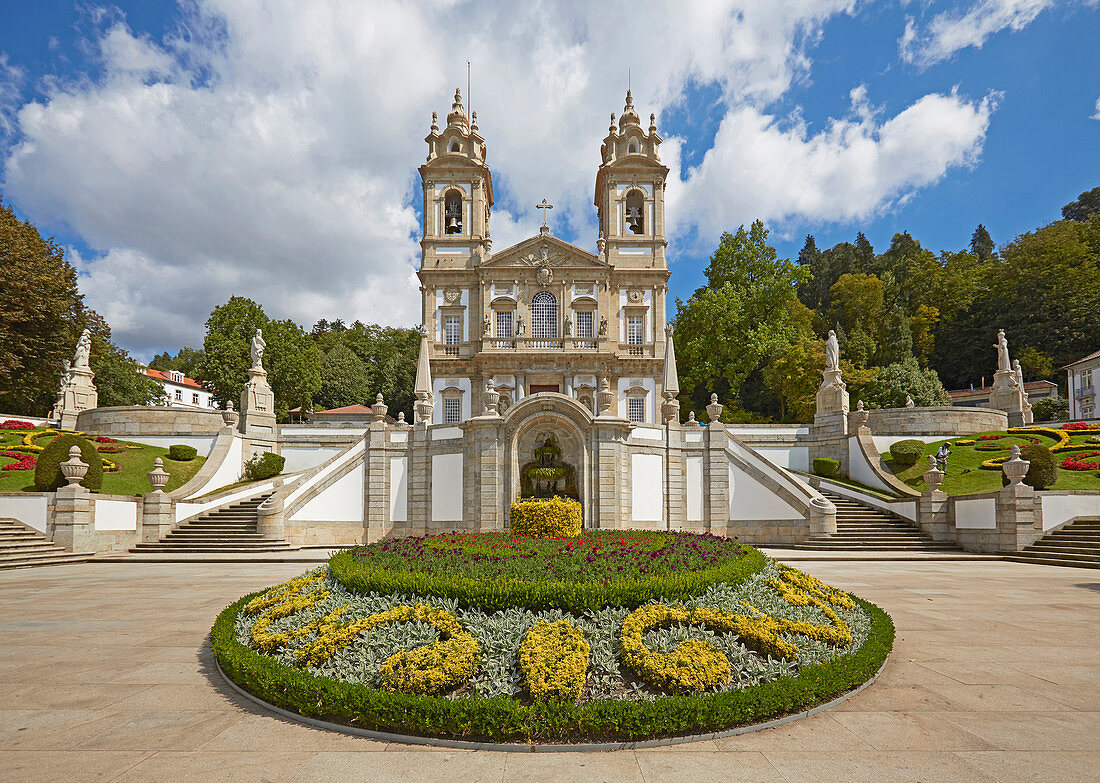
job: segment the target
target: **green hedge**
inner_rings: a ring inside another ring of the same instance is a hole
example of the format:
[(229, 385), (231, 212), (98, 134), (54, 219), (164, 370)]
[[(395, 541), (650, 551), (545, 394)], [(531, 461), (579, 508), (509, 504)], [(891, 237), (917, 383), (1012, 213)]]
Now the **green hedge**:
[(890, 451), (894, 463), (900, 467), (906, 467), (914, 465), (920, 457), (924, 455), (926, 446), (924, 442), (914, 439), (907, 439), (891, 444)]
[(189, 461), (193, 459), (197, 456), (197, 448), (180, 444), (170, 445), (168, 456), (171, 459), (177, 461)]
[(371, 566), (356, 558), (352, 549), (339, 552), (330, 559), (329, 565), (334, 577), (349, 591), (364, 594), (374, 592), (386, 594), (427, 595), (456, 599), (462, 606), (479, 608), (488, 611), (501, 611), (511, 607), (523, 607), (536, 610), (559, 609), (577, 613), (610, 605), (636, 607), (656, 600), (679, 601), (698, 594), (712, 584), (723, 582), (736, 584), (762, 569), (766, 562), (765, 556), (755, 548), (745, 547), (745, 556), (699, 571), (654, 576), (645, 580), (622, 580), (606, 584), (599, 582), (568, 582), (558, 581), (530, 582), (507, 578), (483, 579), (391, 570)]
[[(1021, 448), (1020, 459), (1028, 460), (1030, 464), (1028, 471), (1022, 482), (1038, 490), (1046, 489), (1056, 483), (1058, 461), (1051, 449), (1041, 444), (1029, 444)], [(1007, 477), (1002, 473), (1002, 487), (1009, 483)]]
[(304, 716), (371, 730), (471, 741), (502, 742), (627, 742), (723, 731), (800, 712), (837, 697), (867, 681), (879, 670), (892, 648), (895, 627), (884, 610), (852, 596), (870, 615), (872, 621), (869, 638), (858, 650), (826, 663), (803, 667), (796, 677), (786, 677), (747, 689), (714, 694), (666, 696), (652, 701), (599, 700), (579, 705), (558, 702), (526, 704), (510, 699), (447, 698), (394, 693), (317, 676), (288, 666), (239, 644), (233, 633), (237, 614), (254, 593), (235, 602), (220, 614), (211, 632), (212, 652), (227, 676), (242, 688), (269, 703)]
[(103, 471), (102, 458), (93, 443), (87, 439), (76, 435), (60, 435), (53, 438), (37, 456), (37, 462), (34, 475), (34, 483), (37, 491), (52, 491), (68, 484), (60, 468), (60, 463), (69, 460), (69, 449), (74, 445), (81, 447), (81, 460), (88, 464), (88, 469), (80, 484), (89, 490), (98, 490), (102, 487)]
[(827, 458), (814, 458), (813, 463), (813, 471), (816, 475), (827, 478), (835, 476), (840, 468), (840, 461), (835, 459)]
[(271, 452), (265, 452), (256, 455), (245, 463), (245, 475), (248, 480), (254, 481), (267, 479), (279, 474), (285, 465), (285, 458)]

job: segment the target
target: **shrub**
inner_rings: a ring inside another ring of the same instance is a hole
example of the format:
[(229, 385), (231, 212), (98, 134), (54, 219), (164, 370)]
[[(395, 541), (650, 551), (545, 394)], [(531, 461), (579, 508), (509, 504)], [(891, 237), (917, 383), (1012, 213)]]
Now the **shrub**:
[[(1055, 484), (1057, 477), (1057, 464), (1055, 456), (1049, 448), (1040, 444), (1029, 444), (1021, 449), (1020, 458), (1030, 462), (1029, 470), (1022, 481), (1038, 490), (1045, 489)], [(1002, 486), (1009, 484), (1006, 476), (1002, 475)]]
[(80, 446), (82, 460), (88, 464), (88, 469), (80, 484), (88, 489), (97, 490), (102, 486), (103, 470), (103, 462), (93, 443), (87, 439), (76, 435), (59, 435), (50, 442), (37, 457), (34, 480), (36, 491), (52, 491), (67, 484), (60, 468), (60, 463), (69, 460), (69, 449), (74, 445)]
[(911, 439), (895, 442), (890, 448), (890, 452), (894, 463), (899, 466), (906, 467), (914, 465), (925, 452), (925, 443), (919, 440)]
[(189, 461), (193, 459), (197, 456), (197, 449), (190, 446), (177, 444), (169, 446), (169, 458), (176, 461)]
[(285, 465), (285, 458), (271, 452), (266, 452), (256, 455), (245, 463), (245, 475), (248, 480), (254, 481), (266, 479), (279, 474)]
[(1063, 421), (1069, 418), (1069, 400), (1063, 396), (1056, 399), (1051, 397), (1047, 397), (1036, 401), (1033, 405), (1033, 416), (1035, 422), (1052, 421)]
[(840, 461), (835, 459), (825, 458), (815, 458), (813, 461), (813, 472), (817, 475), (828, 478), (836, 475), (840, 467)]
[(535, 499), (518, 500), (512, 503), (510, 511), (510, 527), (513, 534), (518, 536), (549, 537), (579, 537), (582, 527), (582, 518), (581, 503), (568, 498), (555, 497), (547, 500)]

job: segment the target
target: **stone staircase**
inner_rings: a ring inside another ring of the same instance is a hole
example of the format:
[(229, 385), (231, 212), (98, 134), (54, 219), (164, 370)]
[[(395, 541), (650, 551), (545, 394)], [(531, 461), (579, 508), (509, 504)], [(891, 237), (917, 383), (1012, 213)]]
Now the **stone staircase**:
[(818, 534), (795, 546), (796, 549), (848, 551), (873, 550), (927, 552), (959, 551), (958, 547), (950, 543), (933, 541), (931, 537), (903, 518), (844, 496), (820, 490), (824, 496), (836, 506), (837, 534)]
[(1005, 553), (1005, 559), (1016, 561), (1050, 565), (1092, 568), (1100, 568), (1100, 517), (1079, 518), (1055, 532), (1046, 535), (1018, 552)]
[(213, 510), (182, 523), (158, 542), (143, 542), (132, 548), (129, 552), (146, 554), (153, 553), (256, 553), (287, 551), (292, 546), (284, 540), (274, 540), (261, 537), (257, 531), (257, 509), (272, 493), (256, 496), (235, 504)]
[(82, 562), (91, 558), (95, 552), (68, 552), (48, 539), (46, 536), (14, 519), (0, 519), (0, 569)]

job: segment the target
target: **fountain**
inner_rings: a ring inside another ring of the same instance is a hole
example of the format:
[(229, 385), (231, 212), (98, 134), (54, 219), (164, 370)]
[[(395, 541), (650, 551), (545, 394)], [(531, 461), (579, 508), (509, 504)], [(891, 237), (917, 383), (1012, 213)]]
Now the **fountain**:
[(566, 497), (579, 501), (579, 494), (577, 490), (574, 467), (560, 460), (561, 450), (552, 434), (547, 436), (543, 444), (534, 449), (535, 461), (527, 463), (521, 469), (522, 482), (521, 498), (539, 498)]

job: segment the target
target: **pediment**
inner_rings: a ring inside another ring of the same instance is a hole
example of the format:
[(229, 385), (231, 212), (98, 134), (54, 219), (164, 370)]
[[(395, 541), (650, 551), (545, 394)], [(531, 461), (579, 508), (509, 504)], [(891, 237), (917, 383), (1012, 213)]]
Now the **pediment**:
[(536, 269), (546, 266), (552, 268), (608, 268), (608, 264), (599, 260), (597, 256), (569, 243), (549, 235), (537, 235), (491, 255), (482, 265), (483, 268), (507, 268)]

